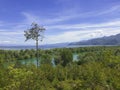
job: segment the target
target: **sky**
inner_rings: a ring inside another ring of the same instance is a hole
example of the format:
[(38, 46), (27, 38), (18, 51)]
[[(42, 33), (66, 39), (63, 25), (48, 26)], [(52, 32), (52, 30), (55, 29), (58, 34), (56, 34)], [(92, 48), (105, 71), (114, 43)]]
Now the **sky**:
[(115, 35), (119, 33), (120, 33), (120, 0), (0, 0), (0, 45), (34, 45), (35, 41), (34, 40), (30, 40), (26, 42), (25, 43), (24, 31), (30, 28), (32, 23), (34, 22), (45, 28), (44, 37), (43, 41), (38, 44), (50, 44), (59, 43), (70, 42), (74, 42), (96, 38), (106, 36)]

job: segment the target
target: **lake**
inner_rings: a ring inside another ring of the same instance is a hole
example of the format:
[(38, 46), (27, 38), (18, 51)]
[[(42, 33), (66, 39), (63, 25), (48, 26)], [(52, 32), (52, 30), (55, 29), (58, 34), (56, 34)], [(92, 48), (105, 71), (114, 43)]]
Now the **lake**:
[[(42, 45), (42, 46), (39, 46), (39, 49), (53, 49), (53, 48), (75, 48), (75, 47), (108, 46), (108, 45), (68, 45), (68, 44)], [(36, 49), (36, 46), (0, 46), (0, 49), (2, 49), (2, 50), (21, 50), (21, 49)], [(110, 46), (110, 45), (109, 45)]]
[[(22, 60), (19, 60), (21, 64), (33, 64), (37, 66), (37, 62), (36, 58), (32, 59)], [(78, 59), (78, 54), (74, 53), (73, 56), (73, 61), (77, 61)], [(54, 56), (52, 59), (52, 64), (55, 65), (54, 62)], [(39, 62), (40, 64), (40, 59)]]

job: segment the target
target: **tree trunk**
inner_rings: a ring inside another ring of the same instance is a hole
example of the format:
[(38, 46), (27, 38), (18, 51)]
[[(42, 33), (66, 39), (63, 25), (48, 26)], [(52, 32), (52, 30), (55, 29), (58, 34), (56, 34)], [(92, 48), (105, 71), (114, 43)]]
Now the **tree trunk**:
[(36, 53), (37, 65), (37, 69), (39, 65), (39, 58), (38, 45), (38, 38), (37, 36), (36, 43)]

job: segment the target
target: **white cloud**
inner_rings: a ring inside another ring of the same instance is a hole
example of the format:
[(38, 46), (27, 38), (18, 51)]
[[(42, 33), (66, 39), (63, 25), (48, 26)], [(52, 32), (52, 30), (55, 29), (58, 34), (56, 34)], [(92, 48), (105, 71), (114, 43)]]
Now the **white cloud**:
[[(47, 27), (46, 33), (45, 37), (47, 38), (44, 38), (43, 42), (39, 43), (42, 44), (50, 44), (54, 43), (71, 42), (84, 40), (88, 40), (88, 39), (100, 37), (114, 35), (120, 33), (120, 29), (119, 24), (120, 26), (120, 21), (118, 20), (113, 20), (113, 21), (96, 24), (80, 24), (66, 25), (50, 26)], [(10, 29), (0, 29), (0, 44), (13, 44), (30, 45), (34, 45), (35, 43), (35, 41), (31, 40), (27, 42), (24, 42), (25, 40), (23, 29), (24, 25), (23, 27), (16, 26), (17, 28), (17, 29), (12, 31), (12, 29), (8, 30)], [(54, 32), (55, 30), (55, 33), (57, 29), (63, 30), (61, 31), (63, 32), (56, 34), (58, 35), (52, 34), (50, 35), (47, 30), (49, 30), (49, 32)]]
[[(22, 12), (22, 15), (26, 17), (25, 21), (23, 22), (26, 22), (30, 24), (30, 23), (35, 22), (39, 23), (42, 24), (40, 23), (45, 24), (53, 24), (64, 21), (69, 20), (76, 17), (76, 13), (75, 15), (73, 14), (71, 14), (71, 13), (75, 12), (70, 10), (68, 11), (64, 11), (61, 15), (61, 12), (57, 12), (56, 15), (54, 12), (54, 17), (50, 18), (45, 17), (47, 18), (43, 18), (43, 16), (42, 15), (38, 16), (39, 15), (35, 15), (32, 13), (26, 12)], [(67, 13), (66, 14), (66, 12), (67, 12)]]
[(91, 23), (85, 24), (69, 24), (59, 25), (55, 25), (47, 26), (47, 28), (52, 30), (53, 29), (60, 29), (65, 30), (70, 29), (68, 30), (74, 29), (72, 30), (81, 29), (79, 30), (89, 29), (90, 30), (94, 28), (94, 29), (97, 28), (95, 29), (102, 28), (119, 28), (120, 26), (120, 19), (116, 20), (112, 20), (109, 22), (100, 23), (96, 24), (89, 24)]
[(80, 11), (80, 10), (81, 9), (77, 10), (78, 6), (77, 8), (71, 8), (66, 10), (65, 8), (62, 12), (62, 10), (59, 12), (60, 11), (56, 12), (49, 12), (52, 14), (49, 16), (45, 15), (41, 15), (40, 13), (40, 15), (36, 15), (33, 13), (28, 12), (24, 12), (20, 13), (25, 17), (25, 20), (23, 22), (26, 24), (31, 24), (33, 22), (38, 22), (40, 24), (47, 24), (45, 25), (49, 24), (53, 24), (53, 25), (60, 22), (68, 21), (73, 19), (77, 19), (78, 17), (78, 19), (92, 17), (103, 15), (104, 15), (108, 14), (106, 15), (114, 14), (118, 12), (120, 12), (120, 6), (118, 5), (114, 5), (116, 6), (109, 7), (99, 10), (95, 11), (85, 12)]
[(46, 36), (46, 37), (44, 41), (44, 43), (49, 44), (47, 43), (52, 43), (50, 44), (55, 43), (70, 42), (74, 42), (79, 41), (86, 40), (90, 39), (95, 38), (106, 36), (114, 35), (120, 33), (120, 27), (118, 31), (118, 29), (101, 29), (87, 30), (83, 31), (79, 30), (75, 31), (67, 31), (61, 34), (57, 35), (52, 35), (48, 36), (50, 35)]
[(1, 33), (0, 31), (0, 35), (12, 35), (10, 36), (17, 35), (23, 35), (24, 33), (25, 32), (15, 31), (2, 31)]
[(108, 9), (102, 11), (98, 13), (97, 14), (97, 15), (101, 15), (111, 13), (115, 14), (113, 13), (115, 12), (119, 12), (120, 10), (120, 5), (116, 5), (110, 8), (106, 8)]
[(46, 28), (51, 29), (52, 32), (55, 32), (53, 31), (59, 29), (63, 30), (63, 33), (59, 33), (58, 35), (50, 35), (46, 36), (45, 43), (56, 43), (67, 42), (71, 42), (85, 40), (93, 38), (96, 38), (106, 36), (114, 35), (120, 33), (120, 21), (118, 20), (113, 20), (113, 21), (96, 24), (80, 24), (68, 25), (64, 25), (50, 26)]
[[(2, 26), (6, 25), (10, 27), (9, 29), (5, 29), (0, 27), (0, 44), (19, 44), (34, 45), (35, 43), (35, 42), (31, 40), (25, 43), (25, 41), (24, 43), (25, 38), (23, 34), (24, 34), (24, 30), (26, 30), (33, 21), (35, 21), (40, 24), (45, 24), (47, 29), (46, 31), (47, 35), (46, 35), (43, 43), (56, 43), (67, 42), (71, 42), (83, 40), (105, 36), (115, 35), (116, 34), (120, 33), (120, 20), (119, 18), (115, 20), (111, 20), (108, 22), (101, 23), (95, 24), (88, 23), (78, 24), (80, 23), (74, 24), (66, 24), (56, 25), (56, 23), (61, 22), (67, 21), (76, 18), (80, 18), (91, 17), (105, 14), (109, 14), (120, 10), (120, 6), (114, 6), (109, 9), (101, 11), (87, 12), (82, 13), (78, 12), (74, 11), (76, 10), (65, 12), (67, 11), (60, 12), (53, 17), (51, 18), (43, 18), (43, 17), (26, 12), (22, 12), (22, 14), (25, 18), (22, 22), (18, 23), (6, 23), (0, 22), (0, 26)], [(58, 35), (53, 34), (54, 30), (56, 33), (58, 29), (61, 30), (61, 33), (56, 34)], [(52, 34), (51, 35), (48, 33), (48, 29)]]

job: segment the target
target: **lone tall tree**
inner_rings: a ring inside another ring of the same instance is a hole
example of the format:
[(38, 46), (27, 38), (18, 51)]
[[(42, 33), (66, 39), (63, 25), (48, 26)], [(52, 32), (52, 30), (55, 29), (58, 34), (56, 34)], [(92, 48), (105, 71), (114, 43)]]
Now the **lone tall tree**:
[[(43, 33), (45, 29), (44, 27), (37, 25), (39, 24), (34, 23), (33, 22), (31, 26), (33, 26), (29, 29), (25, 31), (24, 30), (25, 33), (24, 35), (26, 38), (25, 42), (26, 41), (30, 39), (32, 39), (36, 41), (36, 54), (37, 64), (37, 68), (38, 66), (39, 55), (38, 48), (38, 43), (39, 39), (41, 41), (43, 40)], [(40, 37), (41, 38), (39, 38), (39, 37)]]

